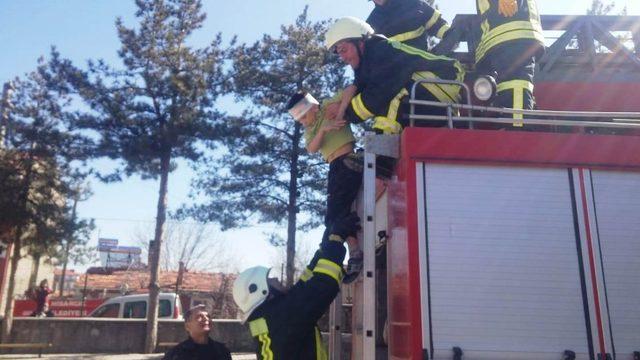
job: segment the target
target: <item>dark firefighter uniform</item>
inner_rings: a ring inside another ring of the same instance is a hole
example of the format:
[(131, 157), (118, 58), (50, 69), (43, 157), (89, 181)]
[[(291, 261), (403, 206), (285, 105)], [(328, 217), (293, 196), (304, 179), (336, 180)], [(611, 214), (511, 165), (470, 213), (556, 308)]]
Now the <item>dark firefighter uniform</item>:
[(268, 300), (255, 310), (249, 319), (249, 328), (251, 333), (258, 341), (258, 347), (256, 351), (259, 360), (308, 359), (324, 360), (328, 359), (326, 348), (322, 342), (320, 332), (316, 324), (320, 317), (324, 314), (339, 291), (339, 287), (343, 274), (341, 265), (344, 259), (346, 251), (340, 237), (332, 234), (329, 239), (316, 254), (298, 282), (285, 294), (278, 295)]
[(441, 17), (441, 13), (423, 0), (387, 0), (384, 5), (376, 5), (367, 19), (366, 22), (372, 26), (376, 33), (384, 35), (391, 40), (399, 41), (411, 46), (424, 50), (428, 49), (427, 35), (434, 36), (441, 40), (449, 29), (447, 22)]
[[(374, 35), (365, 40), (364, 49), (360, 57), (360, 63), (355, 72), (355, 84), (358, 88), (358, 93), (353, 98), (345, 113), (345, 118), (353, 123), (358, 123), (374, 117), (374, 130), (387, 134), (399, 133), (408, 122), (402, 114), (408, 114), (409, 104), (401, 100), (410, 94), (412, 84), (420, 79), (435, 78), (462, 81), (464, 77), (464, 70), (458, 61), (444, 56), (437, 56), (399, 42), (390, 40), (380, 35)], [(449, 103), (458, 102), (460, 87), (456, 85), (445, 85), (424, 83), (417, 88), (416, 99)], [(446, 115), (446, 109), (439, 107), (416, 106), (416, 114)], [(434, 126), (433, 122), (427, 126)]]
[[(497, 96), (492, 105), (498, 107), (521, 109), (533, 109), (535, 105), (533, 94), (534, 85), (533, 83), (535, 60), (544, 50), (544, 37), (535, 0), (477, 0), (477, 10), (481, 18), (481, 39), (475, 54), (477, 67), (480, 72), (490, 73), (497, 72)], [(522, 114), (514, 114), (513, 119), (522, 119)], [(514, 126), (521, 126), (521, 122), (514, 122)]]

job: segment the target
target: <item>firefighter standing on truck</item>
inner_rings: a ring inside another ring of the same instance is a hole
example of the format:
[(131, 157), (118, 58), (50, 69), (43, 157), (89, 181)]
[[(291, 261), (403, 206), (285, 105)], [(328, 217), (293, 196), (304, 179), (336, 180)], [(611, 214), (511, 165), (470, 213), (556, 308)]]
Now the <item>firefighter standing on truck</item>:
[(399, 41), (408, 45), (424, 50), (428, 50), (428, 40), (427, 35), (436, 37), (441, 40), (447, 35), (450, 28), (448, 24), (442, 17), (440, 12), (423, 0), (373, 0), (375, 7), (370, 14), (366, 21), (374, 29), (375, 33), (384, 35), (391, 40)]
[[(497, 95), (492, 106), (517, 109), (534, 109), (535, 101), (533, 96), (535, 59), (544, 51), (544, 37), (536, 4), (536, 0), (476, 0), (477, 11), (481, 18), (481, 29), (482, 35), (475, 53), (476, 66), (479, 72), (490, 74), (497, 73)], [(514, 126), (522, 126), (522, 114), (513, 114)]]
[[(354, 83), (358, 90), (345, 112), (345, 119), (353, 123), (360, 123), (370, 118), (375, 118), (373, 127), (376, 132), (387, 134), (398, 134), (408, 122), (402, 114), (408, 114), (409, 104), (402, 101), (409, 93), (414, 82), (421, 79), (435, 78), (462, 81), (464, 76), (464, 70), (458, 61), (444, 56), (437, 56), (397, 41), (392, 41), (381, 35), (374, 35), (374, 31), (368, 23), (353, 17), (345, 17), (335, 22), (326, 33), (325, 39), (327, 48), (335, 51), (345, 63), (349, 64), (354, 71), (355, 79)], [(448, 103), (458, 102), (460, 86), (425, 83), (417, 88), (417, 99)], [(446, 108), (433, 106), (417, 106), (418, 113), (434, 115), (446, 115)], [(337, 112), (337, 105), (327, 107), (327, 117), (332, 120)]]
[(269, 278), (269, 268), (259, 266), (250, 268), (240, 273), (233, 286), (233, 299), (244, 314), (242, 321), (248, 322), (251, 335), (258, 340), (256, 352), (259, 360), (293, 360), (306, 359), (327, 360), (327, 352), (316, 323), (326, 311), (338, 293), (343, 274), (342, 265), (346, 251), (343, 243), (349, 236), (354, 237), (359, 229), (359, 218), (353, 213), (348, 216), (335, 221), (330, 232), (329, 241), (323, 243), (297, 283), (290, 290), (285, 290), (276, 278)]

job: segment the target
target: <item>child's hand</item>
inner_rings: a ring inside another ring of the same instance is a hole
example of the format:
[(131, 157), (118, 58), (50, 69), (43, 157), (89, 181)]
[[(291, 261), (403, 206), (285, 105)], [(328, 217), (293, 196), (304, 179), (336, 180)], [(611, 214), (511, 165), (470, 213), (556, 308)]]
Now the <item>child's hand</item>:
[(323, 130), (326, 132), (338, 130), (345, 126), (347, 121), (343, 120), (337, 120), (333, 121), (327, 122), (327, 124), (323, 126)]
[(324, 115), (327, 119), (332, 120), (336, 119), (336, 115), (337, 115), (339, 110), (340, 104), (339, 102), (334, 102), (327, 104), (325, 107), (325, 111)]

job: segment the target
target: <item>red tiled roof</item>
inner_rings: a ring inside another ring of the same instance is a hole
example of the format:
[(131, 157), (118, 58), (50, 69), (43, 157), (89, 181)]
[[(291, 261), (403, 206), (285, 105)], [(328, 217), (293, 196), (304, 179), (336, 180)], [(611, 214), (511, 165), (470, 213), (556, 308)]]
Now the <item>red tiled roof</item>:
[[(116, 271), (109, 275), (95, 274), (89, 274), (87, 281), (87, 288), (93, 290), (121, 291), (123, 284), (127, 284), (129, 292), (145, 292), (148, 287), (149, 279), (149, 272), (136, 270), (135, 271)], [(213, 292), (218, 290), (223, 282), (227, 280), (227, 287), (232, 283), (236, 276), (235, 274), (211, 273), (199, 272), (184, 272), (183, 279), (180, 289), (187, 292)], [(160, 272), (159, 280), (160, 286), (163, 291), (174, 291), (178, 273), (177, 271)], [(76, 282), (80, 287), (84, 286), (84, 279), (87, 274), (82, 274)]]

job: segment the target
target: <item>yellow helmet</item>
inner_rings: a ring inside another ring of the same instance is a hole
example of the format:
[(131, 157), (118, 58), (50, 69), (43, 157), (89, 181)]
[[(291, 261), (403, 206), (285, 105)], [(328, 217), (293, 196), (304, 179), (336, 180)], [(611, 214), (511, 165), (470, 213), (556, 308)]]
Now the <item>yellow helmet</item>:
[(330, 50), (340, 41), (348, 39), (359, 39), (374, 34), (374, 30), (369, 24), (362, 20), (354, 17), (346, 17), (339, 19), (332, 25), (330, 27), (326, 33), (325, 38), (325, 46)]

